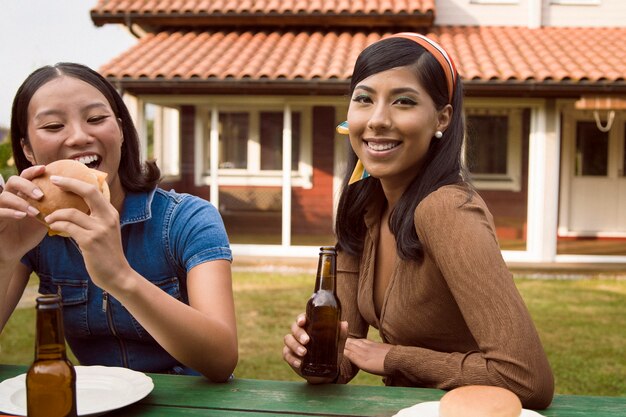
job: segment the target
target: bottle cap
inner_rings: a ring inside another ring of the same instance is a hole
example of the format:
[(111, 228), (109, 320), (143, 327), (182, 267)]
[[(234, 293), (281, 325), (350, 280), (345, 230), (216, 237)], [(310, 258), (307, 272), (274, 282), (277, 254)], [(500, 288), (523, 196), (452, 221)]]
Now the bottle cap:
[(324, 246), (320, 247), (320, 255), (323, 254), (329, 254), (336, 253), (336, 247), (334, 246)]
[(41, 295), (36, 298), (37, 306), (38, 308), (47, 309), (51, 309), (56, 308), (61, 305), (61, 296), (58, 294), (44, 294), (46, 295)]

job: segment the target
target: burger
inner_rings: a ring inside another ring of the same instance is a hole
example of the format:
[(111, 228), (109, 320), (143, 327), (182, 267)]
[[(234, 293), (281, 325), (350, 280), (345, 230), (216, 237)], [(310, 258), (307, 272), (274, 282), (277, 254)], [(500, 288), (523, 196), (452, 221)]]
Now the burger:
[(522, 405), (520, 399), (512, 392), (504, 388), (490, 386), (470, 385), (454, 389), (446, 393), (441, 399), (439, 405), (439, 417), (520, 417), (522, 410)]
[(48, 233), (50, 236), (59, 235), (66, 237), (69, 235), (51, 229), (44, 219), (48, 215), (59, 209), (68, 208), (73, 208), (87, 214), (91, 213), (89, 207), (82, 197), (74, 193), (62, 189), (50, 181), (50, 176), (55, 175), (76, 179), (94, 185), (101, 192), (108, 201), (110, 200), (110, 193), (108, 185), (106, 181), (107, 174), (103, 172), (88, 167), (82, 163), (74, 160), (66, 159), (62, 160), (58, 160), (46, 165), (44, 174), (33, 179), (32, 182), (43, 191), (43, 196), (40, 200), (28, 199), (30, 204), (41, 212), (35, 217), (49, 228)]

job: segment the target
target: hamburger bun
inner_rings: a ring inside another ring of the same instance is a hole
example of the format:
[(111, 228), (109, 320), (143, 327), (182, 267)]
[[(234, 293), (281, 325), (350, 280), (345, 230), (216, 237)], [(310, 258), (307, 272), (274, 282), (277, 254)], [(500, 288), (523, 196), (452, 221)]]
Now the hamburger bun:
[(62, 233), (50, 229), (48, 224), (43, 220), (46, 216), (59, 209), (68, 208), (74, 208), (84, 213), (89, 214), (90, 210), (83, 198), (76, 194), (62, 189), (51, 182), (49, 177), (52, 175), (67, 177), (83, 181), (90, 184), (95, 185), (108, 201), (110, 200), (110, 193), (108, 185), (106, 181), (107, 174), (97, 170), (89, 168), (84, 164), (74, 160), (65, 159), (55, 161), (47, 165), (44, 174), (33, 179), (32, 182), (41, 189), (44, 195), (41, 199), (37, 200), (27, 198), (30, 204), (40, 212), (37, 218), (49, 228), (48, 233), (50, 236), (57, 235), (67, 237), (66, 233)]
[(489, 386), (470, 385), (457, 388), (446, 393), (441, 399), (439, 405), (439, 417), (519, 417), (522, 411), (522, 404), (516, 394), (504, 388)]

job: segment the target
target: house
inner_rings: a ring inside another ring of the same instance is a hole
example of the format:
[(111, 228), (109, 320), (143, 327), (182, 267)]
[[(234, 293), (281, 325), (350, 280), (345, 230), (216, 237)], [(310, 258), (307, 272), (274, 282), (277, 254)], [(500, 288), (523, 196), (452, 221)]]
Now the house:
[(424, 33), (441, 43), (452, 54), (466, 88), (466, 118), (469, 130), (466, 155), (475, 184), (494, 215), (503, 254), (508, 262), (626, 262), (626, 3), (621, 0), (236, 0), (99, 0), (90, 13), (95, 25), (124, 24), (138, 38), (137, 44), (99, 69), (123, 93), (137, 120), (146, 155), (156, 158), (165, 176), (166, 186), (205, 197), (220, 209), (236, 254), (292, 256), (316, 254), (315, 247), (332, 242), (332, 221), (347, 148), (346, 138), (336, 135), (334, 127), (346, 118), (349, 79), (356, 56), (364, 47), (388, 34), (408, 30)]

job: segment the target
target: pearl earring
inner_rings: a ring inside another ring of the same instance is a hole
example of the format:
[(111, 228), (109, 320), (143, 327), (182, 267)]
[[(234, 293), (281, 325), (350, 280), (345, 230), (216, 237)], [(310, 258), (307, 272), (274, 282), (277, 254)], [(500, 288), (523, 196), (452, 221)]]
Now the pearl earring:
[(434, 135), (435, 137), (435, 138), (439, 139), (442, 138), (443, 134), (440, 130), (437, 130)]

